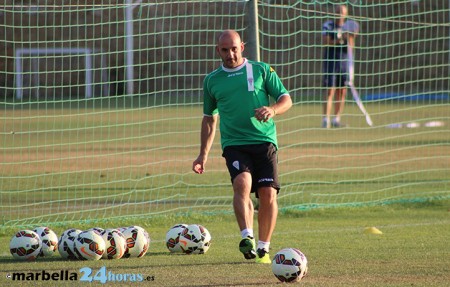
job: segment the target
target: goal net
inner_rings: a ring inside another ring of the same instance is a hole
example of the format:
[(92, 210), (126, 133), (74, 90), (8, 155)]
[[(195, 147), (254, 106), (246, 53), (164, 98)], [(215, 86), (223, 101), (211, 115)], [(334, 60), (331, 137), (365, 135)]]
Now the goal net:
[[(337, 1), (317, 0), (289, 1), (257, 1), (257, 11), (252, 11), (254, 1), (197, 1), (97, 0), (87, 5), (82, 1), (50, 1), (38, 0), (20, 4), (12, 0), (6, 0), (0, 11), (0, 109), (0, 211), (0, 227), (76, 222), (88, 220), (96, 221), (174, 213), (204, 212), (215, 213), (232, 212), (232, 193), (229, 176), (222, 156), (218, 132), (204, 174), (199, 176), (191, 171), (192, 163), (198, 154), (202, 113), (202, 82), (206, 74), (221, 64), (214, 47), (217, 36), (223, 29), (236, 29), (247, 44), (244, 56), (254, 59), (257, 48), (261, 60), (272, 65), (290, 92), (295, 105), (286, 114), (275, 117), (279, 139), (279, 174), (282, 187), (279, 196), (280, 209), (369, 205), (442, 199), (448, 199), (450, 194), (450, 102), (449, 98), (450, 20), (449, 1), (346, 1), (350, 19), (359, 23), (354, 49), (354, 85), (374, 125), (369, 126), (349, 90), (341, 120), (345, 127), (327, 129), (322, 127), (324, 101), (327, 90), (322, 83), (323, 42), (322, 35), (323, 23), (336, 17), (334, 6)], [(259, 29), (257, 38), (253, 33), (255, 27)], [(256, 12), (258, 23), (250, 15)]]

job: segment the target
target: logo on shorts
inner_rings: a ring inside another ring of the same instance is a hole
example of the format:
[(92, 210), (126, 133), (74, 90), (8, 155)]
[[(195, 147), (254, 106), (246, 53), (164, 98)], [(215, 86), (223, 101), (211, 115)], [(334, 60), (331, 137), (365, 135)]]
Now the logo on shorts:
[(262, 178), (258, 180), (259, 183), (264, 182), (273, 182), (274, 181), (273, 178)]
[(239, 161), (235, 161), (232, 163), (233, 167), (235, 167), (238, 171), (240, 168)]

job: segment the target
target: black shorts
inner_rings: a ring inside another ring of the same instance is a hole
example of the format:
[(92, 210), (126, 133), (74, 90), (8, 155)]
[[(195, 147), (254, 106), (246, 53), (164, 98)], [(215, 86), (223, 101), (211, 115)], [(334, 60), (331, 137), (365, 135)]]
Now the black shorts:
[(323, 86), (329, 88), (334, 87), (341, 88), (345, 87), (348, 80), (348, 76), (347, 61), (342, 61), (337, 60), (335, 61), (325, 61), (323, 64)]
[(222, 155), (225, 159), (231, 178), (231, 182), (233, 182), (237, 175), (243, 172), (249, 172), (252, 176), (252, 187), (251, 192), (255, 194), (258, 198), (257, 188), (261, 187), (265, 187), (269, 186), (275, 188), (279, 193), (280, 187), (278, 180), (277, 161), (277, 150), (272, 143), (266, 143), (262, 144), (249, 145), (235, 146), (226, 146)]

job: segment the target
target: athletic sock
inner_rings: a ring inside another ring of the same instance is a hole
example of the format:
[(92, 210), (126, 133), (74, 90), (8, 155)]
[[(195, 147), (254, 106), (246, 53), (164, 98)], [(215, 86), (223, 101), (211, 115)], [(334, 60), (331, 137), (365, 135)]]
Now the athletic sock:
[(329, 117), (323, 117), (322, 123), (322, 127), (324, 128), (328, 128), (331, 127), (331, 122)]
[(254, 237), (253, 229), (250, 228), (246, 228), (248, 229), (241, 230), (241, 234), (242, 238), (246, 238), (249, 237), (253, 239)]
[(269, 252), (270, 242), (266, 242), (259, 240), (257, 245), (257, 249), (263, 249), (267, 252)]

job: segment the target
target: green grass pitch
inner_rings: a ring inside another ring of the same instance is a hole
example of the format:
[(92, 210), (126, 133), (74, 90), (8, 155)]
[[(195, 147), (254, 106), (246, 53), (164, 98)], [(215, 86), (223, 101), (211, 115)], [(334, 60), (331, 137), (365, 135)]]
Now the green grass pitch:
[[(287, 116), (280, 117), (277, 123), (281, 140), (280, 160), (283, 188), (279, 201), (281, 206), (309, 203), (328, 207), (312, 209), (282, 209), (271, 245), (271, 256), (284, 247), (294, 247), (303, 251), (308, 259), (309, 273), (298, 285), (305, 286), (447, 286), (450, 281), (450, 252), (448, 241), (450, 237), (450, 201), (448, 197), (448, 126), (432, 129), (385, 129), (386, 124), (401, 121), (448, 119), (448, 105), (415, 105), (392, 103), (367, 105), (376, 126), (368, 129), (359, 110), (349, 102), (346, 109), (346, 120), (352, 128), (327, 131), (320, 128), (320, 105), (296, 105)], [(165, 171), (172, 174), (159, 178), (158, 186), (169, 184), (182, 175), (184, 180), (192, 185), (186, 200), (179, 205), (157, 205), (155, 214), (148, 213), (148, 206), (137, 205), (133, 208), (111, 206), (111, 210), (95, 209), (80, 214), (61, 208), (57, 225), (47, 224), (59, 235), (67, 228), (87, 229), (95, 226), (109, 228), (139, 224), (148, 231), (152, 240), (149, 251), (143, 258), (88, 262), (63, 260), (58, 254), (32, 262), (15, 262), (9, 252), (9, 240), (19, 227), (13, 224), (0, 229), (0, 286), (278, 286), (282, 286), (273, 275), (269, 266), (246, 261), (238, 250), (239, 234), (229, 198), (220, 202), (206, 202), (203, 207), (182, 209), (182, 205), (193, 202), (208, 189), (208, 195), (231, 196), (228, 178), (217, 145), (211, 153), (208, 175), (197, 177), (191, 176), (190, 165), (198, 151), (198, 133), (202, 111), (199, 106), (157, 109), (119, 109), (97, 114), (92, 106), (86, 110), (66, 109), (47, 109), (48, 116), (39, 121), (34, 120), (41, 107), (25, 107), (21, 110), (5, 109), (4, 148), (13, 150), (18, 143), (37, 147), (42, 139), (50, 146), (36, 151), (36, 157), (54, 153), (53, 146), (59, 146), (62, 140), (69, 141), (82, 130), (85, 141), (92, 142), (94, 138), (90, 128), (112, 124), (97, 135), (99, 140), (112, 135), (111, 141), (102, 141), (102, 150), (86, 149), (83, 141), (74, 146), (65, 143), (57, 152), (68, 156), (75, 151), (87, 156), (115, 151), (122, 142), (122, 137), (131, 139), (122, 144), (137, 151), (130, 162), (137, 163), (143, 159), (139, 151), (148, 149), (149, 142), (158, 147), (168, 142), (183, 142), (183, 146), (174, 145), (171, 149), (155, 151), (153, 161), (157, 162), (168, 155), (179, 157)], [(44, 170), (12, 165), (4, 174), (23, 176), (19, 186), (15, 177), (4, 178), (3, 189), (13, 191), (44, 186), (40, 191), (18, 196), (3, 195), (1, 214), (3, 220), (16, 220), (27, 216), (31, 218), (22, 224), (31, 225), (38, 211), (13, 209), (14, 205), (39, 201), (57, 194), (60, 200), (71, 200), (77, 191), (95, 197), (107, 193), (120, 193), (124, 190), (101, 185), (103, 179), (136, 178), (143, 188), (148, 188), (147, 173), (160, 170), (162, 165), (148, 166), (148, 171), (140, 168), (122, 173), (103, 171), (98, 176), (98, 188), (91, 184), (86, 190), (76, 185), (84, 178), (91, 178), (92, 172), (83, 173), (84, 168), (80, 160), (78, 168), (64, 178), (60, 170)], [(205, 255), (171, 255), (165, 246), (165, 233), (176, 223), (203, 224), (212, 234), (212, 246)], [(81, 277), (81, 268), (90, 268), (94, 273), (104, 269), (117, 278), (139, 274), (153, 281), (92, 283), (36, 280), (14, 282), (7, 276), (18, 271), (28, 274), (69, 272)], [(59, 179), (74, 188), (52, 188), (53, 173), (61, 173)], [(383, 231), (382, 235), (364, 234), (364, 228), (374, 226)], [(168, 195), (186, 192), (186, 187), (168, 187)], [(137, 201), (152, 200), (153, 193), (143, 190)], [(406, 198), (405, 203), (381, 205), (387, 199)], [(46, 131), (47, 137), (26, 133), (28, 129)], [(125, 215), (119, 219), (108, 219), (117, 208)], [(19, 115), (28, 119), (27, 124), (15, 121)], [(158, 211), (174, 207), (174, 211), (158, 214)], [(121, 124), (125, 118), (129, 121), (127, 125), (114, 125), (114, 120)], [(220, 189), (209, 187), (210, 182), (220, 184)], [(370, 203), (347, 207), (352, 202)], [(346, 157), (336, 158), (333, 153), (343, 153)], [(424, 200), (427, 195), (441, 200)], [(116, 170), (121, 171), (122, 162), (118, 162)], [(163, 117), (169, 120), (162, 124), (158, 120)], [(365, 161), (370, 161), (371, 168), (365, 168)], [(37, 184), (33, 179), (36, 174), (40, 175)], [(183, 125), (179, 127), (179, 118), (183, 118)], [(64, 131), (60, 137), (54, 130)], [(156, 120), (149, 126), (148, 118)], [(146, 135), (136, 140), (135, 135)], [(91, 201), (96, 208), (99, 202)], [(90, 224), (83, 218), (91, 218)], [(94, 224), (92, 218), (100, 218)], [(291, 191), (292, 199), (286, 194)], [(329, 196), (321, 197), (327, 191)]]
[[(278, 223), (271, 243), (271, 256), (284, 247), (294, 247), (303, 251), (308, 257), (309, 274), (298, 284), (302, 286), (446, 286), (450, 280), (450, 251), (448, 247), (448, 239), (450, 235), (450, 202), (443, 200), (404, 205), (393, 205), (374, 207), (319, 209), (307, 211), (288, 211), (280, 213)], [(135, 221), (116, 223), (119, 225), (134, 224), (143, 226), (149, 233), (152, 240), (149, 251), (143, 258), (91, 261), (65, 261), (57, 254), (48, 258), (41, 258), (34, 262), (19, 262), (14, 260), (8, 250), (9, 240), (13, 233), (5, 232), (0, 236), (0, 286), (60, 286), (79, 285), (85, 282), (59, 281), (12, 281), (6, 277), (14, 272), (35, 273), (59, 273), (63, 270), (77, 274), (79, 279), (81, 275), (80, 268), (89, 267), (95, 273), (103, 267), (117, 278), (122, 278), (127, 274), (139, 274), (152, 280), (144, 282), (117, 282), (107, 281), (105, 285), (120, 286), (283, 286), (272, 274), (270, 265), (258, 265), (250, 261), (245, 260), (238, 250), (239, 235), (233, 214), (210, 216), (192, 213), (181, 216), (164, 216), (152, 218), (142, 218)], [(173, 255), (165, 248), (165, 233), (174, 223), (201, 223), (209, 230), (213, 238), (211, 247), (207, 253), (202, 255)], [(364, 234), (364, 228), (374, 226), (384, 233), (380, 235)], [(59, 235), (64, 228), (59, 227), (54, 229)], [(92, 227), (87, 225), (78, 225), (80, 229)], [(94, 280), (93, 286), (104, 285)], [(116, 227), (109, 224), (103, 228)]]

